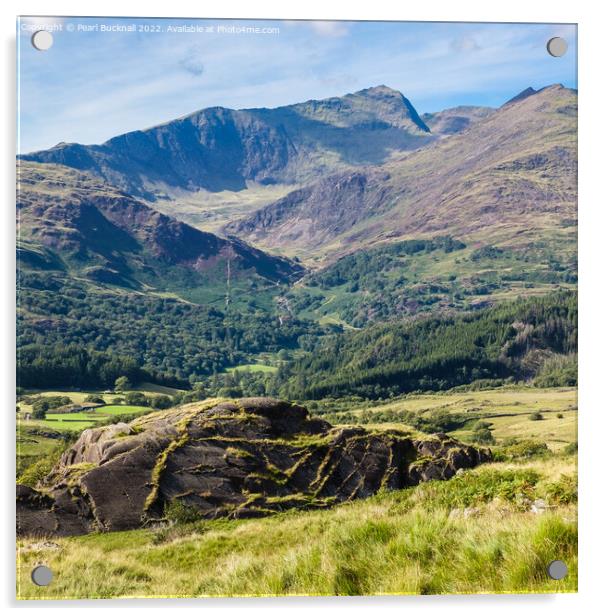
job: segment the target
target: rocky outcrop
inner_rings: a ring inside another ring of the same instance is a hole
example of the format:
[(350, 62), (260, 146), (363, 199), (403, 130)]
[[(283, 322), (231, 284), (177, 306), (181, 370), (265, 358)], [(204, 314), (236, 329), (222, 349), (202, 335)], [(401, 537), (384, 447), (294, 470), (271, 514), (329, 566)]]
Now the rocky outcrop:
[(449, 479), (461, 468), (469, 468), (490, 459), (489, 451), (465, 445), (442, 433), (418, 440), (396, 430), (372, 432), (360, 427), (335, 428), (321, 419), (309, 417), (306, 408), (274, 399), (256, 398), (231, 401), (211, 401), (191, 404), (139, 418), (130, 423), (85, 430), (37, 490), (24, 486), (17, 487), (17, 518), (19, 535), (64, 535), (83, 534), (94, 530), (107, 531), (130, 529), (161, 522), (168, 506), (176, 501), (193, 509), (202, 518), (230, 517), (235, 518), (260, 516), (290, 508), (318, 508), (372, 495), (382, 489), (397, 489), (433, 479)]

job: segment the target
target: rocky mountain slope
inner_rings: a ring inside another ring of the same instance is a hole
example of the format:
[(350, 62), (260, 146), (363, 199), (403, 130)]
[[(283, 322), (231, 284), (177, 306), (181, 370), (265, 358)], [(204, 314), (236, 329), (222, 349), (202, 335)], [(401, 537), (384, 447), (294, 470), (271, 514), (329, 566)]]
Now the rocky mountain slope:
[(32, 265), (44, 258), (49, 269), (66, 267), (83, 273), (92, 280), (132, 286), (144, 280), (166, 276), (175, 269), (206, 276), (229, 267), (231, 277), (243, 272), (276, 282), (289, 281), (301, 275), (303, 269), (294, 261), (269, 255), (235, 238), (226, 239), (201, 231), (155, 211), (140, 201), (92, 176), (63, 166), (21, 162), (19, 166), (19, 189), (17, 201), (21, 265)]
[(489, 116), (495, 111), (493, 108), (480, 106), (460, 106), (436, 112), (422, 114), (421, 119), (428, 125), (431, 132), (436, 135), (449, 135), (464, 131), (471, 125)]
[(376, 241), (447, 233), (461, 239), (492, 240), (525, 246), (550, 234), (560, 237), (576, 224), (577, 156), (576, 141), (577, 93), (573, 90), (556, 85), (514, 99), (460, 133), (453, 134), (378, 167), (365, 168), (361, 171), (335, 174), (295, 191), (242, 219), (225, 226), (228, 231), (267, 248), (286, 246), (291, 251), (310, 248), (315, 256), (328, 255), (332, 258)]
[(360, 427), (335, 429), (323, 420), (309, 417), (306, 408), (273, 399), (256, 398), (190, 404), (173, 410), (151, 414), (130, 423), (86, 430), (37, 490), (24, 486), (17, 486), (17, 518), (19, 535), (70, 535), (135, 528), (162, 521), (167, 508), (175, 503), (188, 508), (200, 517), (255, 517), (290, 508), (325, 507), (353, 499), (367, 497), (382, 489), (397, 489), (433, 479), (449, 479), (461, 468), (469, 468), (490, 459), (490, 451), (464, 445), (442, 433), (420, 440), (398, 431), (370, 432)]
[(182, 190), (241, 191), (250, 180), (261, 184), (298, 183), (341, 168), (385, 161), (393, 150), (412, 150), (433, 139), (428, 128), (408, 100), (399, 92), (383, 85), (343, 96), (318, 101), (314, 100), (284, 107), (235, 110), (218, 107), (205, 109), (155, 127), (118, 136), (100, 145), (86, 145), (61, 143), (50, 149), (23, 155), (24, 160), (60, 164), (89, 172), (132, 194), (152, 199)]

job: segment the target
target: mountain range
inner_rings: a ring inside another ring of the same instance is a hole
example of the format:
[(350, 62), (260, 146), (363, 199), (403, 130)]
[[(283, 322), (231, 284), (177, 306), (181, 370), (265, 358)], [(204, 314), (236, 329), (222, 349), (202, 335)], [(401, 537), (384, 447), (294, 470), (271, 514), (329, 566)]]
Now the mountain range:
[(237, 234), (266, 248), (285, 246), (289, 249), (311, 245), (314, 255), (348, 252), (376, 241), (449, 233), (461, 239), (486, 237), (508, 243), (524, 245), (546, 231), (558, 232), (561, 228), (560, 221), (576, 220), (576, 92), (561, 86), (552, 86), (526, 96), (522, 96), (472, 122), (468, 127), (382, 165), (330, 175), (290, 193), (282, 198), (225, 227), (229, 233)]
[(132, 194), (152, 199), (179, 189), (190, 191), (205, 189), (212, 192), (243, 190), (249, 181), (267, 185), (277, 183), (294, 184), (337, 169), (387, 161), (391, 152), (416, 149), (432, 140), (430, 130), (407, 99), (399, 92), (385, 86), (378, 86), (340, 97), (318, 100), (272, 109), (263, 108), (236, 110), (219, 107), (208, 108), (146, 130), (135, 131), (118, 136), (100, 145), (88, 145), (61, 143), (48, 150), (22, 155), (23, 160), (60, 164), (93, 173), (111, 184)]
[(200, 285), (212, 277), (258, 277), (274, 283), (291, 282), (302, 275), (303, 268), (292, 260), (270, 255), (236, 238), (223, 238), (200, 230), (155, 211), (139, 200), (93, 176), (63, 166), (22, 162), (19, 166), (19, 184), (17, 211), (19, 226), (19, 264), (25, 266), (37, 265), (43, 269), (63, 269), (74, 275), (82, 275), (92, 281), (136, 288), (147, 286), (162, 288), (185, 271), (189, 283)]
[[(258, 310), (282, 319), (297, 317), (325, 325), (361, 328), (374, 322), (425, 312), (465, 310), (525, 294), (541, 294), (576, 284), (577, 92), (557, 84), (537, 90), (529, 87), (497, 109), (466, 106), (419, 115), (404, 94), (382, 85), (342, 96), (270, 109), (205, 109), (149, 129), (120, 135), (100, 145), (63, 144), (19, 157), (19, 267), (25, 272), (50, 272), (104, 291), (161, 294), (200, 304)], [(21, 276), (22, 285), (34, 284), (36, 280)]]

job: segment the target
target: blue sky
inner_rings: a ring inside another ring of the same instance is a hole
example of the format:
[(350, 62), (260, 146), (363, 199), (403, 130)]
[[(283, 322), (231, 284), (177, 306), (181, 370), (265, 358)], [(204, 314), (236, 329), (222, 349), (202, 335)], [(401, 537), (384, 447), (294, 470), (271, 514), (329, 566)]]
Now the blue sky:
[[(463, 104), (498, 106), (528, 86), (538, 88), (557, 82), (576, 88), (576, 27), (569, 25), (535, 24), (244, 21), (226, 20), (154, 20), (111, 18), (22, 18), (18, 24), (19, 66), (19, 152), (51, 147), (59, 142), (100, 143), (117, 134), (148, 127), (214, 105), (237, 108), (278, 106), (306, 100), (340, 95), (383, 83), (404, 93), (421, 113)], [(36, 51), (30, 43), (31, 32), (43, 28), (55, 28), (53, 48), (45, 52)], [(544, 45), (553, 36), (564, 36), (570, 49), (561, 59), (548, 56)], [(141, 31), (126, 32), (81, 31), (95, 24), (113, 26), (133, 25)], [(221, 27), (277, 28), (278, 32), (222, 32)], [(200, 26), (214, 31), (177, 31), (180, 26)]]

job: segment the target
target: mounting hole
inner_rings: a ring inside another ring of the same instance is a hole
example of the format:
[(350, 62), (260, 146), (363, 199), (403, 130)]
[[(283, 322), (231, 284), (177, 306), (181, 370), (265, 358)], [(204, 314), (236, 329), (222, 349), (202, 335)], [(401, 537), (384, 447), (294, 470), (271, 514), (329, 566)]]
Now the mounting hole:
[(548, 41), (546, 46), (549, 54), (554, 57), (559, 57), (563, 56), (567, 52), (568, 46), (566, 40), (560, 37), (553, 37)]
[(31, 40), (32, 44), (37, 50), (41, 51), (45, 51), (49, 49), (53, 44), (53, 35), (49, 32), (44, 30), (40, 30), (35, 32), (32, 36)]
[(548, 566), (547, 570), (549, 577), (555, 580), (560, 580), (567, 576), (568, 570), (567, 566), (564, 561), (558, 560), (553, 560)]
[(51, 582), (53, 578), (53, 574), (49, 567), (44, 565), (40, 565), (35, 567), (32, 571), (31, 576), (32, 582), (38, 586), (48, 586)]

